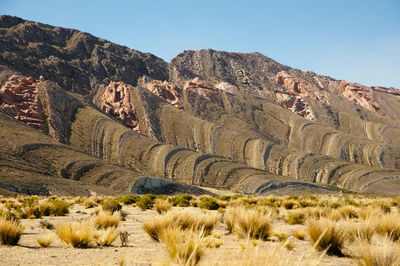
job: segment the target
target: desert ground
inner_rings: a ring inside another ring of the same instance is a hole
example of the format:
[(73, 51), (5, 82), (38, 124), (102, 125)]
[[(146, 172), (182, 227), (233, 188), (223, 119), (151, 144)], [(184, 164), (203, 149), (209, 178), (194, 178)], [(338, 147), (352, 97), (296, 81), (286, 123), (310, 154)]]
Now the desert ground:
[[(2, 221), (17, 221), (24, 228), (17, 245), (4, 244), (4, 223), (0, 225), (1, 236), (3, 243), (0, 247), (0, 265), (196, 265), (361, 265), (399, 265), (399, 247), (400, 228), (399, 199), (356, 195), (315, 195), (258, 197), (237, 195), (214, 198), (206, 196), (194, 197), (189, 195), (167, 196), (146, 195), (146, 196), (124, 196), (112, 198), (92, 197), (55, 197), (45, 198), (20, 196), (16, 197), (1, 198)], [(66, 244), (59, 236), (60, 228), (72, 222), (79, 224), (93, 224), (93, 234), (86, 245)], [(103, 233), (107, 231), (105, 226), (100, 226), (99, 217), (117, 218), (108, 229), (114, 235), (106, 246)], [(46, 213), (46, 205), (55, 201), (67, 203), (68, 213), (57, 213)], [(318, 222), (329, 222), (324, 224), (316, 244), (312, 239), (312, 234), (318, 226)], [(171, 242), (177, 250), (185, 250), (193, 244), (188, 254), (172, 253)], [(50, 239), (49, 247), (42, 247), (37, 240), (44, 237)], [(163, 234), (168, 228), (177, 228), (184, 240), (176, 232), (171, 235)], [(149, 232), (158, 232), (159, 241), (154, 240), (145, 230), (145, 223)], [(128, 233), (127, 243), (121, 243), (123, 231)], [(192, 224), (184, 229), (183, 222), (192, 219)], [(113, 208), (109, 208), (110, 203), (117, 203)], [(337, 244), (338, 249), (330, 249)], [(371, 264), (373, 258), (377, 263)], [(229, 231), (230, 220), (232, 225)]]

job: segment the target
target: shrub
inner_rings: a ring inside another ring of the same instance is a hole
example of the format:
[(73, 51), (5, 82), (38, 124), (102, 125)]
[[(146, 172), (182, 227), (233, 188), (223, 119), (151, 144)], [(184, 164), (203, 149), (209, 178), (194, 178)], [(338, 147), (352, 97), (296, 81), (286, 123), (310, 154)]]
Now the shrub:
[(293, 237), (294, 237), (299, 240), (305, 240), (306, 234), (305, 232), (301, 231), (297, 231), (293, 233)]
[(125, 211), (121, 209), (119, 212), (120, 214), (121, 219), (119, 220), (123, 221), (126, 221), (126, 217), (128, 216), (128, 212)]
[(316, 220), (310, 219), (307, 223), (307, 230), (311, 240), (315, 248), (320, 251), (327, 250), (327, 255), (332, 255), (343, 256), (342, 250), (344, 241), (345, 241), (346, 237), (344, 230), (340, 228), (332, 221), (326, 218), (321, 218), (320, 220)]
[(299, 213), (295, 213), (289, 214), (288, 218), (286, 222), (291, 225), (298, 224), (303, 224), (305, 219), (305, 217), (304, 213), (303, 213), (297, 212)]
[(160, 214), (168, 212), (172, 207), (171, 203), (168, 202), (168, 200), (156, 199), (154, 203), (154, 209)]
[(107, 211), (113, 213), (116, 211), (119, 211), (122, 207), (116, 200), (112, 199), (107, 199), (103, 202), (102, 207), (103, 211)]
[(172, 202), (173, 206), (183, 207), (187, 207), (190, 206), (190, 202), (193, 198), (193, 196), (186, 194), (183, 194), (176, 196), (172, 198)]
[(296, 204), (296, 202), (292, 200), (287, 200), (282, 203), (282, 204), (284, 208), (289, 210), (294, 208)]
[(16, 220), (8, 220), (3, 217), (0, 217), (0, 244), (5, 245), (17, 245), (22, 234), (24, 229)]
[(59, 238), (65, 243), (70, 245), (75, 248), (86, 248), (91, 247), (95, 245), (96, 237), (96, 233), (94, 229), (93, 223), (89, 221), (85, 221), (83, 222), (79, 222), (61, 223), (56, 226), (56, 233)]
[(42, 229), (43, 228), (50, 229), (50, 230), (54, 229), (54, 228), (53, 224), (45, 220), (40, 221), (39, 223)]
[(118, 225), (120, 221), (120, 217), (117, 213), (111, 214), (107, 212), (100, 214), (96, 217), (94, 219), (94, 223), (97, 228), (106, 229), (110, 227), (118, 227)]
[(120, 235), (119, 233), (120, 237), (121, 245), (123, 246), (127, 246), (129, 242), (129, 233), (126, 231), (120, 231)]
[(51, 244), (54, 239), (54, 235), (50, 234), (46, 235), (42, 235), (37, 237), (36, 239), (38, 243), (41, 247), (47, 247)]
[(200, 202), (199, 205), (200, 208), (211, 210), (218, 210), (218, 209), (220, 206), (216, 199), (209, 197), (203, 197)]
[(136, 202), (136, 206), (140, 207), (142, 210), (151, 209), (153, 208), (154, 203), (156, 196), (152, 194), (147, 194), (143, 196)]
[(124, 195), (126, 196), (121, 196), (116, 199), (117, 201), (126, 205), (134, 204), (135, 203), (140, 200), (141, 197), (138, 195)]

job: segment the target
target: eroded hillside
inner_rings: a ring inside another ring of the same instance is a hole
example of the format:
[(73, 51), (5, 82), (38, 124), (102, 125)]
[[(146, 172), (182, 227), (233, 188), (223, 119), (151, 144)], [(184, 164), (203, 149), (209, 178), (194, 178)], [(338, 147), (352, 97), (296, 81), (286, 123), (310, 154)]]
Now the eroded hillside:
[(78, 183), (82, 186), (81, 192), (94, 184), (113, 191), (130, 192), (140, 180), (148, 176), (184, 184), (189, 191), (193, 185), (253, 194), (282, 193), (333, 193), (339, 188), (361, 192), (398, 194), (400, 186), (400, 120), (400, 92), (394, 88), (370, 87), (298, 70), (280, 64), (258, 53), (229, 53), (210, 50), (184, 51), (168, 64), (159, 58), (120, 46), (79, 31), (55, 27), (8, 16), (0, 16), (1, 47), (0, 54), (0, 121), (1, 125), (0, 188), (17, 191), (9, 186), (14, 180), (38, 180), (48, 178), (42, 182), (44, 191), (58, 182)]

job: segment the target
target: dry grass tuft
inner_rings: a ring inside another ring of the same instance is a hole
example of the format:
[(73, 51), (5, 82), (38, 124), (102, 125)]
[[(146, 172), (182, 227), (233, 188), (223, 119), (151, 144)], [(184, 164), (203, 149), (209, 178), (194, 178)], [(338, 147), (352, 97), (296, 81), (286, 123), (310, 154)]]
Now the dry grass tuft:
[(48, 234), (46, 235), (41, 235), (36, 238), (36, 239), (38, 243), (41, 247), (47, 247), (52, 243), (54, 239), (54, 235), (52, 234)]
[(168, 212), (172, 207), (172, 204), (167, 200), (159, 199), (155, 199), (154, 205), (154, 209), (160, 214)]
[(79, 222), (61, 223), (56, 226), (56, 234), (61, 240), (67, 244), (69, 244), (75, 248), (86, 248), (95, 246), (95, 244), (97, 233), (94, 228), (93, 222), (89, 221), (85, 221), (83, 222)]
[(22, 225), (21, 225), (15, 220), (8, 220), (3, 217), (0, 217), (0, 244), (5, 245), (17, 245), (22, 234), (24, 229)]
[(327, 250), (327, 254), (330, 255), (343, 256), (342, 250), (344, 242), (346, 239), (346, 234), (344, 230), (332, 220), (325, 218), (321, 218), (320, 220), (316, 220), (312, 219), (308, 220), (307, 225), (307, 230), (311, 240), (315, 248), (320, 251)]
[(357, 258), (359, 265), (366, 266), (389, 266), (400, 265), (400, 246), (397, 244), (392, 242), (388, 236), (382, 236), (374, 235), (370, 242), (358, 238), (356, 249), (353, 256)]
[[(236, 265), (247, 266), (285, 266), (289, 265), (304, 266), (317, 266), (322, 265), (322, 259), (325, 253), (319, 254), (315, 251), (300, 253), (300, 254), (290, 251), (285, 247), (280, 245), (267, 249), (262, 249), (251, 247), (251, 245), (246, 245), (244, 249), (244, 254), (242, 260)], [(230, 252), (225, 256), (231, 256)]]
[(168, 215), (163, 215), (154, 218), (150, 220), (144, 221), (142, 227), (145, 232), (154, 240), (156, 241), (160, 241), (160, 235), (161, 233), (164, 229), (175, 225), (175, 221), (174, 221), (172, 216)]
[(396, 213), (389, 213), (391, 214), (384, 215), (380, 217), (376, 217), (374, 218), (376, 226), (376, 231), (378, 234), (390, 236), (390, 238), (394, 241), (396, 241), (400, 239), (400, 215)]
[(164, 228), (169, 227), (177, 227), (183, 230), (202, 231), (205, 236), (210, 234), (218, 222), (219, 220), (219, 215), (212, 213), (198, 214), (185, 210), (183, 211), (176, 211), (168, 212), (167, 214), (156, 217), (143, 223), (143, 228), (146, 233), (154, 240), (159, 241), (159, 237)]
[(203, 255), (202, 241), (203, 237), (202, 232), (189, 232), (181, 230), (179, 227), (174, 226), (165, 228), (161, 233), (160, 237), (161, 241), (165, 243), (167, 251), (171, 260), (175, 263), (182, 265), (194, 265), (198, 264)]
[(106, 229), (110, 227), (118, 227), (118, 225), (120, 221), (120, 215), (117, 213), (112, 214), (108, 212), (103, 212), (94, 218), (94, 224), (95, 224), (97, 228)]
[(110, 227), (103, 231), (102, 231), (97, 242), (99, 246), (111, 246), (114, 241), (115, 241), (119, 234), (119, 232), (114, 227)]
[(271, 223), (273, 215), (273, 210), (263, 214), (258, 211), (254, 209), (247, 209), (244, 207), (238, 207), (231, 209), (229, 207), (225, 215), (225, 222), (227, 226), (230, 231), (234, 230), (240, 237), (267, 240), (271, 233)]

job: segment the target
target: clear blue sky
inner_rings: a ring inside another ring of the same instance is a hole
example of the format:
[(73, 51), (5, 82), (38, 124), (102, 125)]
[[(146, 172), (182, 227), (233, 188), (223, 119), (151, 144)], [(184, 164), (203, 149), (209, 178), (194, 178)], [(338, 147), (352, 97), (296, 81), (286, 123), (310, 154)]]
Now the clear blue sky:
[(26, 19), (63, 27), (74, 28), (131, 48), (144, 52), (149, 52), (168, 61), (183, 50), (210, 48), (217, 50), (245, 52), (257, 51), (276, 60), (281, 63), (304, 70), (309, 70), (336, 78), (371, 85), (393, 86), (400, 89), (400, 0), (360, 0), (356, 0), (252, 1), (219, 0), (185, 1), (162, 0), (158, 1), (145, 0), (139, 1), (99, 1), (71, 0), (66, 1), (16, 0), (0, 0), (0, 13), (18, 16)]

